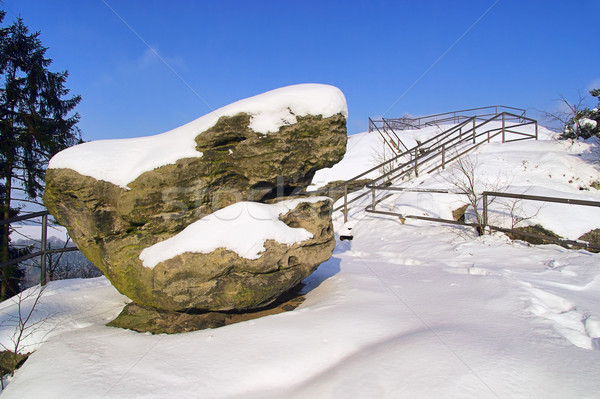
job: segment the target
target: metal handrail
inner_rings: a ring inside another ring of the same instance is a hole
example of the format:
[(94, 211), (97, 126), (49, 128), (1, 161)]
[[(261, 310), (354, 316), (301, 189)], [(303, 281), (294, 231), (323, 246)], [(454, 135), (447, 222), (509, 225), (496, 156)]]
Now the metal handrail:
[[(340, 189), (346, 187), (350, 183), (358, 180), (368, 174), (378, 169), (396, 161), (401, 158), (411, 154), (413, 152), (419, 152), (426, 144), (442, 136), (447, 137), (454, 132), (455, 128), (461, 127), (470, 122), (473, 117), (457, 126), (459, 127), (454, 127), (449, 130), (427, 140), (409, 150), (402, 153), (350, 179), (345, 182), (333, 187), (332, 189)], [(371, 184), (388, 176), (408, 166), (414, 162), (412, 159), (400, 165), (385, 174), (374, 179), (370, 179), (367, 184)], [(350, 200), (347, 199), (347, 193), (345, 196), (344, 204), (335, 208), (334, 211), (338, 211), (347, 208), (347, 205), (356, 201), (364, 197), (370, 193), (366, 192), (354, 197)], [(428, 151), (419, 154), (415, 159), (418, 160), (427, 155), (432, 151)], [(410, 173), (414, 168), (406, 170), (405, 173)], [(393, 177), (392, 179), (400, 178), (402, 174)], [(427, 162), (427, 160), (421, 162)]]
[(0, 263), (0, 269), (9, 266), (37, 257), (41, 257), (40, 264), (41, 264), (40, 281), (41, 286), (47, 284), (47, 267), (46, 256), (47, 254), (60, 253), (73, 251), (77, 251), (80, 249), (76, 247), (71, 247), (52, 249), (47, 249), (47, 220), (49, 213), (47, 210), (2, 220), (0, 220), (0, 226), (20, 221), (32, 219), (40, 217), (42, 218), (41, 229), (41, 250), (34, 253), (32, 253)]
[[(387, 178), (410, 164), (416, 162), (423, 164), (437, 158), (438, 151), (441, 151), (440, 155), (444, 158), (444, 153), (455, 148), (462, 143), (473, 140), (473, 146), (454, 157), (449, 160), (444, 160), (440, 166), (428, 171), (429, 174), (440, 167), (444, 167), (446, 163), (450, 162), (476, 148), (485, 142), (489, 142), (493, 138), (506, 131), (506, 128), (495, 128), (476, 134), (476, 130), (504, 116), (504, 112), (476, 125), (477, 117), (473, 117), (454, 127), (426, 141), (415, 147), (415, 155), (412, 160), (372, 180), (375, 181)], [(473, 121), (473, 126), (464, 132), (457, 136), (453, 134), (460, 130)], [(439, 138), (440, 139), (435, 146), (423, 150), (428, 143)], [(488, 135), (487, 139), (475, 145), (476, 139), (484, 135)], [(538, 121), (531, 120), (531, 122), (510, 126), (511, 127), (527, 125)], [(404, 172), (399, 175), (393, 177), (390, 179), (398, 179)], [(537, 137), (529, 134), (528, 138), (535, 138)], [(490, 135), (489, 133), (497, 130), (497, 133)], [(503, 137), (503, 142), (507, 141)], [(518, 133), (525, 135), (525, 133)], [(410, 172), (411, 170), (405, 171)]]
[(488, 203), (488, 196), (519, 199), (536, 201), (547, 202), (576, 205), (596, 207), (600, 207), (600, 201), (595, 201), (575, 199), (571, 198), (542, 196), (534, 195), (520, 194), (500, 192), (485, 191), (482, 193), (483, 205), (483, 217), (484, 225), (487, 224), (488, 217), (487, 213)]
[[(384, 130), (383, 129), (384, 132), (381, 131), (369, 117), (369, 131), (373, 131), (370, 129), (374, 128), (380, 135), (386, 145), (390, 148), (393, 153), (397, 153), (395, 152), (398, 151), (398, 148), (395, 148), (393, 144), (393, 140), (391, 136)], [(386, 139), (386, 134), (390, 140)], [(391, 142), (392, 144), (389, 143)]]
[[(488, 209), (489, 202), (488, 197), (500, 197), (574, 205), (600, 207), (600, 201), (583, 200), (570, 198), (542, 196), (500, 192), (485, 191), (481, 194), (483, 203), (482, 222), (481, 227), (512, 234), (544, 240), (550, 242), (597, 250), (600, 250), (600, 245), (581, 240), (573, 240), (521, 231), (511, 228), (507, 228), (496, 226), (489, 224)], [(399, 217), (403, 219), (414, 219), (430, 221), (448, 224), (466, 225), (470, 226), (477, 227), (477, 223), (467, 223), (463, 221), (452, 220), (427, 216), (411, 215), (403, 214), (396, 212), (377, 210), (375, 206), (383, 200), (375, 200), (375, 190), (390, 191), (409, 191), (424, 192), (440, 194), (467, 195), (464, 192), (452, 191), (444, 189), (425, 189), (366, 185), (373, 197), (372, 204), (366, 207), (365, 212)]]
[[(387, 125), (396, 138), (397, 140), (397, 150), (400, 150), (399, 145), (403, 145), (402, 146), (406, 152), (408, 149), (397, 134), (396, 134), (394, 130), (384, 118), (384, 124)], [(389, 136), (389, 132), (385, 129), (385, 125), (383, 129)]]
[(465, 109), (461, 110), (447, 112), (443, 113), (435, 114), (414, 118), (412, 119), (422, 119), (442, 116), (447, 115), (454, 115), (458, 116), (463, 113), (482, 110), (487, 109), (494, 109), (496, 115), (499, 109), (503, 108), (505, 109), (509, 109), (518, 111), (522, 111), (522, 116), (525, 116), (526, 110), (524, 109), (513, 107), (501, 105), (491, 105), (489, 106), (481, 107)]
[[(489, 116), (498, 114), (501, 109), (520, 111), (520, 115), (513, 115), (518, 118), (526, 118), (526, 110), (519, 108), (501, 105), (491, 105), (491, 106), (472, 108), (429, 115), (412, 118), (382, 118), (381, 121), (373, 121), (373, 123), (386, 121), (391, 121), (392, 123), (397, 122), (401, 125), (411, 128), (419, 128), (424, 125), (426, 126), (441, 122), (454, 121), (460, 121), (460, 118), (470, 117), (473, 115), (463, 115), (466, 113), (484, 110), (493, 110), (493, 113), (484, 114), (480, 113), (476, 114), (479, 116)], [(431, 119), (426, 122), (421, 121)], [(369, 130), (371, 133), (371, 124)]]
[[(502, 143), (507, 142), (538, 138), (538, 128), (537, 121), (525, 116), (525, 111), (514, 107), (492, 106), (496, 108), (501, 107), (523, 111), (522, 115), (518, 115), (511, 112), (504, 112), (493, 115), (489, 118), (484, 118), (480, 115), (475, 115), (468, 118), (446, 130), (374, 167), (344, 182), (328, 189), (333, 190), (344, 190), (344, 204), (337, 207), (333, 211), (344, 210), (344, 218), (347, 222), (348, 210), (348, 205), (368, 195), (368, 191), (355, 196), (348, 200), (348, 184), (358, 180), (376, 170), (398, 161), (402, 158), (408, 156), (409, 160), (395, 167), (391, 170), (376, 178), (368, 180), (367, 184), (371, 184), (384, 179), (395, 180), (414, 172), (418, 176), (418, 166), (423, 166), (441, 156), (442, 160), (441, 164), (425, 172), (430, 173), (440, 168), (444, 168), (446, 164), (473, 150), (481, 145), (502, 134)], [(445, 159), (446, 153), (471, 140), (473, 144), (456, 155), (449, 159)], [(477, 130), (492, 122), (502, 119), (502, 127), (489, 129), (477, 134)], [(513, 129), (531, 124), (535, 124), (535, 134), (514, 131)], [(506, 140), (506, 132), (525, 136), (517, 139)], [(375, 122), (369, 117), (369, 129), (375, 128), (381, 133)], [(512, 122), (516, 119), (519, 123), (506, 126), (506, 122)], [(482, 107), (463, 111), (486, 109), (491, 107)], [(477, 143), (477, 139), (487, 135), (486, 139)], [(435, 145), (429, 146), (434, 141)]]
[(513, 229), (509, 229), (491, 225), (488, 224), (489, 220), (488, 215), (488, 197), (500, 197), (536, 201), (585, 206), (600, 207), (600, 201), (581, 200), (572, 198), (543, 196), (523, 194), (500, 192), (484, 191), (482, 194), (483, 208), (482, 217), (483, 221), (483, 225), (493, 230), (522, 235), (554, 242), (566, 244), (591, 249), (600, 250), (600, 245), (595, 244), (580, 240), (571, 240), (531, 233), (523, 232)]
[(462, 122), (462, 123), (427, 140), (408, 150), (393, 157), (369, 169), (334, 187), (334, 188), (342, 188), (345, 184), (353, 182), (359, 180), (365, 176), (376, 170), (389, 164), (396, 161), (401, 158), (408, 155), (416, 149), (420, 149), (424, 147), (432, 141), (446, 135), (449, 135), (453, 133), (455, 129), (457, 129), (463, 126), (476, 117), (471, 117), (468, 121)]
[(11, 224), (15, 222), (41, 217), (49, 215), (49, 211), (41, 211), (37, 212), (24, 215), (12, 217), (12, 218), (0, 220), (0, 226), (2, 226), (6, 224)]

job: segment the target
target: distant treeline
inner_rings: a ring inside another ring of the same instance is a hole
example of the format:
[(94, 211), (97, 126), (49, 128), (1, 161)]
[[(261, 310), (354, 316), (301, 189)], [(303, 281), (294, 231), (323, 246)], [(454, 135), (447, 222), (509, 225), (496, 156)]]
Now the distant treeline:
[[(54, 254), (47, 254), (47, 277), (48, 281), (77, 278), (91, 278), (103, 275), (80, 251), (74, 251)], [(40, 257), (19, 263), (19, 269), (22, 274), (21, 290), (40, 283)], [(12, 247), (27, 249), (32, 252), (39, 251), (41, 247), (40, 241), (21, 239), (11, 243)], [(65, 241), (55, 237), (50, 237), (48, 240), (48, 249), (65, 248)], [(68, 246), (74, 245), (69, 242)]]

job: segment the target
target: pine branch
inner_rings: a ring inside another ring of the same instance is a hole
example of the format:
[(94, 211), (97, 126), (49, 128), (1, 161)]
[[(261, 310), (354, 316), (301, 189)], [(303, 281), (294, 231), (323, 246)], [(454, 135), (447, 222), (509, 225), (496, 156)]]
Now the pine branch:
[(13, 230), (13, 234), (16, 234), (24, 238), (30, 240), (35, 241), (37, 240), (33, 238), (22, 233), (18, 230)]
[[(42, 202), (37, 201), (34, 199), (24, 199), (14, 198), (13, 196), (12, 200), (16, 202), (24, 202), (42, 206), (44, 206)], [(22, 191), (26, 192), (25, 190)], [(32, 211), (31, 213), (33, 213)]]

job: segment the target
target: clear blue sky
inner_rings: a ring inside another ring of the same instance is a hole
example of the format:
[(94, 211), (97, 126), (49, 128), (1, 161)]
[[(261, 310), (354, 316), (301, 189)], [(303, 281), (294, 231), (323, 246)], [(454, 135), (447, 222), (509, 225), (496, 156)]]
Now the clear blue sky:
[[(155, 134), (174, 128), (231, 102), (275, 88), (298, 83), (325, 83), (337, 86), (345, 93), (349, 109), (348, 133), (367, 131), (368, 116), (400, 116), (406, 112), (418, 115), (496, 104), (526, 108), (530, 116), (537, 117), (536, 110), (549, 110), (557, 106), (556, 100), (561, 94), (571, 100), (600, 84), (600, 56), (597, 25), (600, 12), (600, 0), (564, 1), (491, 0), (469, 1), (339, 1), (127, 0), (3, 0), (0, 6), (8, 12), (4, 23), (11, 23), (19, 14), (31, 31), (39, 31), (54, 71), (69, 69), (68, 88), (84, 97), (78, 109), (84, 139), (118, 138)], [(144, 42), (157, 51), (168, 66), (155, 55)]]

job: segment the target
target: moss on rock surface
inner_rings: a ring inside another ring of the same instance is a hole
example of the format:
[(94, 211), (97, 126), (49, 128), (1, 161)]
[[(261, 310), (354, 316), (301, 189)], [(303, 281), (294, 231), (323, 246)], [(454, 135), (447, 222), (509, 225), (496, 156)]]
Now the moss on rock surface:
[(518, 239), (529, 243), (534, 245), (553, 244), (558, 243), (554, 240), (548, 240), (543, 238), (546, 237), (557, 239), (560, 239), (561, 237), (549, 230), (540, 225), (534, 225), (532, 226), (518, 227), (514, 229), (517, 232), (513, 233), (508, 233), (507, 236), (512, 239)]
[(587, 242), (592, 245), (596, 247), (597, 248), (587, 248), (589, 251), (594, 252), (600, 252), (600, 239), (600, 229), (594, 229), (585, 234), (580, 237), (579, 236), (579, 240)]
[(9, 350), (0, 351), (0, 376), (4, 376), (8, 374), (12, 374), (23, 365), (31, 353), (27, 353), (23, 354), (13, 352)]
[(344, 156), (346, 144), (345, 117), (340, 113), (327, 118), (317, 115), (297, 116), (297, 123), (283, 126), (276, 132), (265, 135), (249, 129), (250, 115), (241, 113), (234, 116), (223, 117), (211, 128), (196, 135), (196, 149), (203, 153), (201, 157), (185, 158), (142, 174), (128, 185), (129, 191), (114, 184), (82, 175), (70, 169), (48, 169), (46, 177), (45, 205), (58, 222), (67, 228), (73, 240), (82, 251), (110, 280), (119, 291), (139, 304), (167, 310), (199, 309), (212, 310), (250, 309), (266, 305), (298, 283), (330, 256), (335, 244), (331, 221), (331, 201), (303, 204), (281, 218), (286, 224), (306, 228), (314, 238), (289, 246), (267, 240), (265, 253), (257, 260), (249, 260), (221, 247), (209, 254), (185, 253), (159, 264), (153, 269), (142, 266), (139, 255), (143, 249), (174, 236), (190, 224), (215, 211), (240, 201), (270, 202), (307, 186), (318, 169), (332, 166)]

